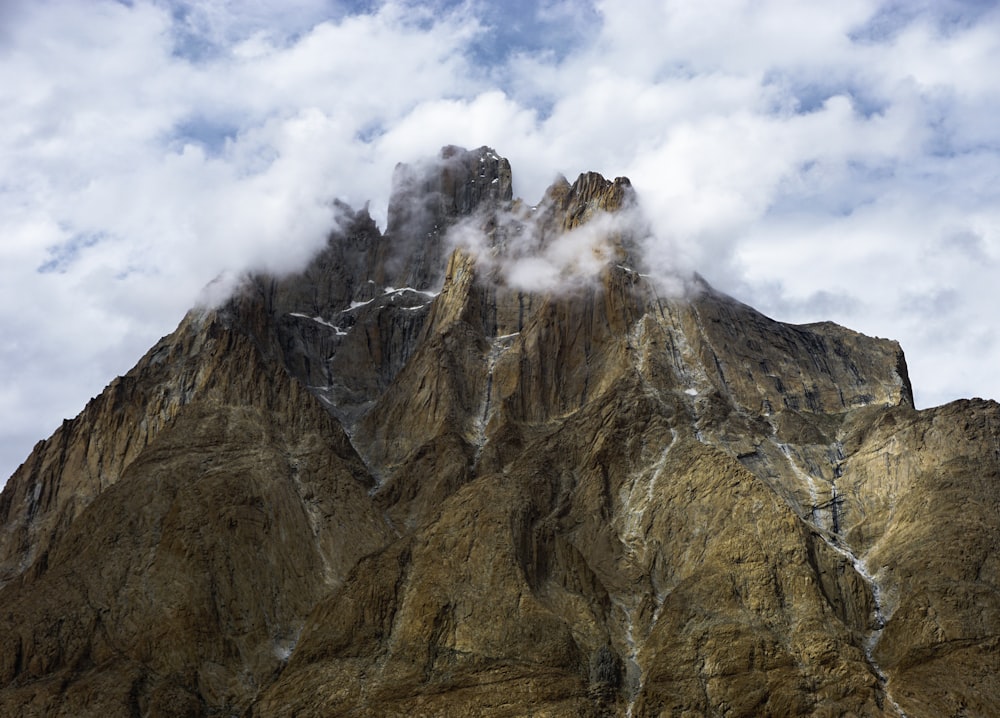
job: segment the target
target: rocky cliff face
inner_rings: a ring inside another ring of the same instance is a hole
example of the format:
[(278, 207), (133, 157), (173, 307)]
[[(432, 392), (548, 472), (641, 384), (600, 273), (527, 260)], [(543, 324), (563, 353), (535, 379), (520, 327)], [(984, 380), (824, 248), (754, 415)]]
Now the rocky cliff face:
[[(31, 455), (0, 494), (0, 715), (283, 716), (484, 715), (958, 716), (1000, 714), (999, 409), (979, 400), (916, 412), (900, 347), (829, 324), (790, 326), (776, 322), (688, 277), (683, 295), (665, 294), (641, 269), (632, 186), (591, 174), (555, 183), (535, 208), (512, 198), (510, 165), (491, 150), (446, 148), (434, 162), (397, 168), (386, 234), (364, 213), (345, 208), (325, 250), (297, 276), (253, 276), (224, 307), (198, 310)], [(523, 269), (569, 243), (551, 292), (525, 284)]]

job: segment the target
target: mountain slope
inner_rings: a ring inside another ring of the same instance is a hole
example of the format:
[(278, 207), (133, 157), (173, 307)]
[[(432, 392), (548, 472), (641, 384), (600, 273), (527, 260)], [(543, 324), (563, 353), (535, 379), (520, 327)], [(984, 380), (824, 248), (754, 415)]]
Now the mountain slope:
[[(918, 413), (899, 345), (829, 324), (793, 326), (777, 323), (690, 277), (677, 297), (640, 272), (642, 226), (629, 180), (587, 175), (554, 184), (536, 208), (512, 198), (510, 165), (492, 151), (448, 147), (433, 161), (397, 169), (385, 236), (365, 213), (345, 208), (326, 248), (299, 275), (252, 277), (222, 308), (194, 310), (179, 328), (31, 454), (0, 495), (0, 713), (15, 715), (777, 715), (982, 715), (1000, 710), (997, 484), (999, 411), (993, 402), (961, 402)], [(528, 280), (543, 262), (551, 291)]]

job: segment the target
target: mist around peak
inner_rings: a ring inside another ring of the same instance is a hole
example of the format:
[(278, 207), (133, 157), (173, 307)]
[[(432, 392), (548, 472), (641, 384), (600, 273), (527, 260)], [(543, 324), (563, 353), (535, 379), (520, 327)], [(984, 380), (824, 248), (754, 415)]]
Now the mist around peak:
[[(585, 173), (572, 186), (560, 175), (537, 205), (529, 205), (519, 198), (489, 213), (464, 218), (448, 230), (444, 245), (470, 254), (481, 271), (481, 280), (518, 292), (566, 294), (599, 284), (606, 271), (613, 267), (638, 274), (660, 293), (678, 298), (691, 289), (694, 270), (671, 242), (658, 235), (643, 207), (640, 197), (625, 177), (610, 182), (597, 173)], [(628, 190), (619, 196), (614, 190), (616, 184)]]
[(478, 281), (516, 292), (564, 295), (596, 286), (611, 267), (639, 275), (661, 295), (680, 297), (693, 288), (694, 270), (652, 224), (638, 193), (625, 176), (610, 180), (595, 172), (583, 172), (573, 184), (559, 174), (535, 205), (513, 196), (513, 172), (509, 161), (488, 145), (471, 150), (447, 144), (437, 153), (410, 163), (397, 163), (392, 176), (385, 231), (379, 230), (366, 205), (357, 212), (342, 201), (331, 202), (333, 221), (325, 245), (274, 260), (243, 265), (221, 273), (200, 292), (196, 306), (205, 309), (219, 308), (256, 273), (281, 279), (305, 272), (324, 251), (338, 257), (363, 225), (370, 243), (366, 278), (381, 287), (410, 287), (420, 291), (441, 289), (449, 255), (457, 249), (475, 259)]
[(458, 223), (449, 230), (445, 241), (451, 248), (459, 249), (473, 256), (484, 280), (517, 291), (536, 293), (567, 293), (598, 282), (602, 273), (612, 265), (628, 266), (631, 256), (626, 246), (642, 227), (641, 218), (634, 209), (614, 213), (601, 211), (580, 226), (555, 232), (545, 226), (545, 209), (519, 203), (489, 219), (489, 226), (484, 227), (479, 219), (471, 218)]
[(408, 273), (410, 282), (440, 283), (445, 256), (457, 249), (472, 255), (479, 270), (479, 280), (517, 291), (561, 294), (594, 284), (610, 266), (646, 275), (662, 291), (678, 296), (693, 272), (670, 243), (658, 236), (628, 178), (620, 177), (610, 180), (595, 172), (583, 172), (572, 184), (560, 174), (535, 205), (513, 195), (514, 173), (508, 160), (487, 145), (471, 151), (448, 144), (435, 158), (397, 165), (393, 177), (386, 235), (389, 246), (386, 268), (389, 274)]
[(207, 311), (216, 309), (225, 304), (246, 281), (246, 274), (240, 274), (230, 271), (224, 271), (205, 286), (198, 295), (195, 304), (195, 310)]

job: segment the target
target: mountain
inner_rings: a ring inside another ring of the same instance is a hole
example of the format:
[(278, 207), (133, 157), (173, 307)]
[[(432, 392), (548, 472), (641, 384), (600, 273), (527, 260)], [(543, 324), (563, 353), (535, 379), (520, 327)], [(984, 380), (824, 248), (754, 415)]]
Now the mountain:
[(494, 150), (447, 147), (434, 160), (397, 167), (384, 235), (366, 212), (342, 206), (326, 247), (298, 275), (253, 275), (221, 306), (195, 308), (133, 367), (35, 449), (0, 493), (0, 714), (15, 716), (836, 716), (979, 716), (1000, 714), (1000, 407), (974, 399), (918, 412), (899, 345), (827, 323), (796, 326), (776, 322), (692, 277), (658, 281), (642, 269), (643, 226), (630, 182), (590, 173), (554, 183), (536, 207), (512, 197), (511, 167)]

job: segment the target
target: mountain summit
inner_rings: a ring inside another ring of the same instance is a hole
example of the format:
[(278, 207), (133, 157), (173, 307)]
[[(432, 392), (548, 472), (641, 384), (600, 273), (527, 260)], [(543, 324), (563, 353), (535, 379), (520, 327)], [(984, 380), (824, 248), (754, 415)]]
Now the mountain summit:
[(781, 716), (947, 716), (1000, 714), (1000, 487), (1000, 408), (977, 399), (917, 412), (900, 346), (828, 323), (794, 326), (775, 322), (693, 277), (663, 285), (643, 273), (641, 251), (645, 231), (630, 182), (591, 174), (555, 182), (535, 207), (512, 197), (511, 165), (492, 150), (446, 147), (435, 160), (397, 167), (384, 235), (366, 212), (343, 207), (325, 248), (298, 275), (253, 275), (221, 306), (196, 308), (129, 371), (33, 451), (0, 494), (0, 714), (16, 716)]

